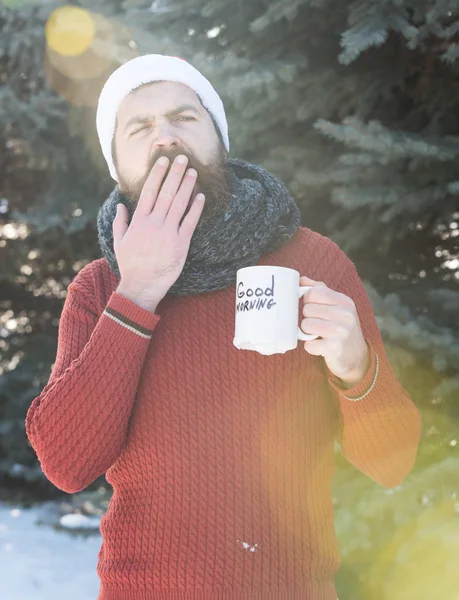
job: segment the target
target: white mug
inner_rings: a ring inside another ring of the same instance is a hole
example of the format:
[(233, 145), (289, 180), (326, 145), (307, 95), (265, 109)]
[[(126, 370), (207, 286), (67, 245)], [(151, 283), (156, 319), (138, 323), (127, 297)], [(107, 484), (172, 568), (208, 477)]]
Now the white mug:
[(315, 339), (320, 335), (305, 334), (298, 325), (298, 301), (311, 286), (300, 286), (300, 275), (298, 271), (284, 267), (259, 265), (237, 270), (235, 332), (233, 343), (238, 349), (253, 350), (265, 355), (283, 353), (297, 347), (298, 340), (307, 341)]

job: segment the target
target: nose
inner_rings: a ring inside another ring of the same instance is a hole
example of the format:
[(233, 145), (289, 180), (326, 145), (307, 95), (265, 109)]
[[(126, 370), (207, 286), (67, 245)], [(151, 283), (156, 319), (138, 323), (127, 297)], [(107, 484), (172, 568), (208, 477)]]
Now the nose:
[(167, 124), (162, 124), (157, 127), (154, 137), (153, 135), (153, 146), (152, 150), (167, 150), (175, 148), (180, 146), (180, 140)]

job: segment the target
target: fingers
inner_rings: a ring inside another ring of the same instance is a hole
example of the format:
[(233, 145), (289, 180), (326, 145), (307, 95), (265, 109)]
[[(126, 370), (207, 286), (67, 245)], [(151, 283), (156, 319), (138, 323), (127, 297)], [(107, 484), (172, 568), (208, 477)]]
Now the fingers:
[(302, 311), (303, 316), (307, 317), (311, 317), (318, 318), (326, 320), (331, 320), (336, 317), (337, 313), (336, 307), (331, 305), (321, 304), (308, 302), (304, 304)]
[(323, 286), (327, 287), (325, 283), (321, 281), (317, 281), (310, 278), (306, 276), (301, 276), (300, 279), (300, 285)]
[(191, 206), (180, 227), (179, 232), (180, 235), (184, 235), (188, 240), (190, 240), (198, 223), (202, 213), (204, 206), (205, 202), (205, 198), (203, 194), (198, 194), (194, 200)]
[(338, 324), (320, 319), (311, 318), (307, 318), (302, 320), (300, 326), (302, 331), (308, 334), (321, 336), (322, 338), (327, 339), (336, 336), (337, 332), (341, 333), (341, 329), (344, 333), (345, 331)]
[(316, 281), (304, 275), (300, 279), (300, 285), (308, 285), (312, 288), (303, 294), (303, 304), (305, 305), (312, 302), (319, 304), (328, 304), (336, 306), (341, 305), (346, 306), (352, 309), (354, 301), (346, 295), (331, 289), (322, 281)]
[(123, 203), (117, 205), (117, 212), (112, 224), (115, 254), (116, 254), (118, 245), (121, 240), (125, 234), (128, 228), (128, 212)]
[(178, 155), (172, 164), (168, 175), (163, 184), (157, 198), (152, 214), (157, 221), (164, 221), (178, 191), (185, 173), (189, 158), (184, 155)]
[(182, 181), (178, 191), (171, 203), (166, 218), (167, 222), (175, 225), (178, 230), (179, 224), (187, 208), (194, 189), (196, 184), (197, 176), (197, 171), (194, 169), (188, 169)]
[(140, 197), (133, 215), (132, 220), (135, 220), (138, 215), (142, 217), (149, 216), (153, 209), (169, 164), (169, 159), (166, 157), (160, 157), (153, 166), (144, 184)]
[(306, 341), (304, 343), (304, 347), (305, 351), (312, 355), (321, 356), (325, 357), (327, 353), (327, 340), (322, 339), (319, 335), (319, 338), (314, 340)]
[(342, 296), (344, 295), (329, 288), (324, 284), (320, 284), (314, 286), (303, 295), (303, 304), (305, 305), (311, 303), (323, 304), (328, 305), (338, 305), (342, 303)]

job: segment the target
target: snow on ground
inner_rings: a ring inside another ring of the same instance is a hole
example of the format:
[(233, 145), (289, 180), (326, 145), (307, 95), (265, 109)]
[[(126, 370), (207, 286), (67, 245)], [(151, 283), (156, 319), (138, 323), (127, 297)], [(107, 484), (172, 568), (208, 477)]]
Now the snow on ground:
[(102, 540), (99, 532), (84, 536), (63, 530), (57, 531), (48, 525), (40, 525), (34, 524), (39, 512), (39, 507), (23, 508), (19, 505), (0, 504), (0, 596), (2, 600), (96, 600), (99, 589), (99, 579), (96, 572), (97, 556)]

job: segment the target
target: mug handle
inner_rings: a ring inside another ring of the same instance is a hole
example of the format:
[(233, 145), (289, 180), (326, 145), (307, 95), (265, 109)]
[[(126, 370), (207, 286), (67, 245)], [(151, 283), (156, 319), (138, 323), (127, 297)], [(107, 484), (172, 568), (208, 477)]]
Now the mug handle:
[[(308, 341), (316, 339), (321, 336), (318, 335), (312, 334), (306, 334), (302, 331), (300, 327), (298, 327), (298, 340), (304, 341)], [(298, 298), (300, 298), (304, 295), (307, 290), (311, 289), (312, 286), (300, 286), (298, 289)]]

